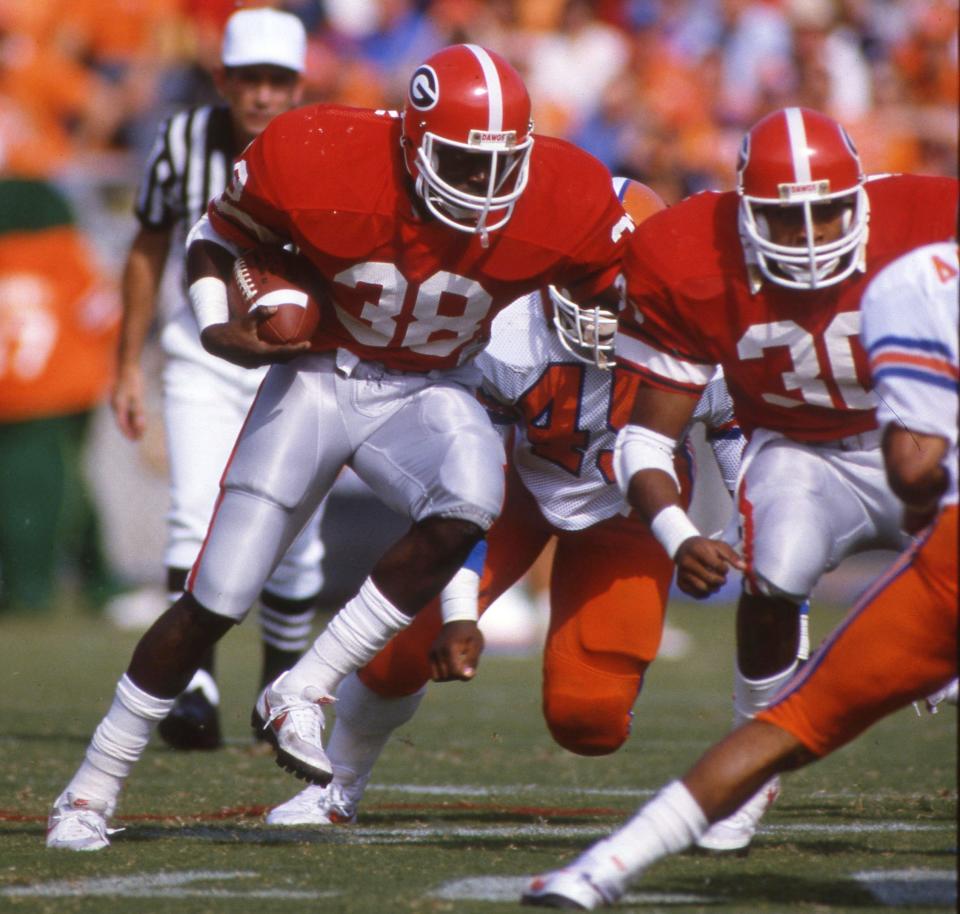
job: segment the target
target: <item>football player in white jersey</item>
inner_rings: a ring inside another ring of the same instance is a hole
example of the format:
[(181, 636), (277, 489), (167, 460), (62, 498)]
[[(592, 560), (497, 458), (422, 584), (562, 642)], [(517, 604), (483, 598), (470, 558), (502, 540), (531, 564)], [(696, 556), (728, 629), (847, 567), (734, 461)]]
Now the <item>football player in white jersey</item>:
[[(497, 598), (524, 575), (551, 540), (556, 539), (550, 579), (550, 622), (544, 654), (543, 705), (548, 728), (558, 744), (579, 755), (604, 755), (616, 751), (629, 736), (634, 703), (660, 643), (673, 566), (646, 526), (626, 505), (616, 485), (611, 463), (614, 441), (641, 376), (614, 365), (615, 314), (576, 306), (556, 289), (520, 298), (495, 319), (490, 343), (476, 360), (483, 373), (481, 398), (495, 424), (504, 430), (510, 456), (504, 507), (486, 540), (443, 592), (440, 602), (423, 612), (366, 667), (343, 681), (337, 693), (337, 717), (327, 749), (335, 776), (329, 787), (309, 787), (268, 814), (268, 824), (295, 825), (352, 822), (376, 759), (393, 731), (412, 717), (429, 681), (467, 680), (474, 676), (484, 641), (476, 620)], [(727, 487), (733, 491), (743, 442), (721, 372), (699, 400), (692, 421), (704, 424)], [(626, 210), (638, 222), (663, 204), (646, 186), (618, 178), (614, 182)], [(676, 456), (677, 472), (690, 484), (692, 473), (690, 448), (681, 445)]]
[(957, 676), (958, 572), (957, 558), (958, 316), (958, 264), (956, 243), (924, 245), (890, 263), (872, 282), (863, 299), (863, 338), (877, 395), (884, 461), (889, 483), (903, 505), (903, 526), (919, 534), (910, 549), (871, 587), (843, 623), (771, 705), (706, 752), (684, 777), (666, 786), (621, 829), (593, 846), (565, 867), (534, 879), (522, 899), (527, 905), (586, 910), (614, 904), (629, 884), (658, 859), (691, 846), (711, 824), (732, 812), (774, 775), (811, 763), (846, 744), (884, 716), (943, 687)]

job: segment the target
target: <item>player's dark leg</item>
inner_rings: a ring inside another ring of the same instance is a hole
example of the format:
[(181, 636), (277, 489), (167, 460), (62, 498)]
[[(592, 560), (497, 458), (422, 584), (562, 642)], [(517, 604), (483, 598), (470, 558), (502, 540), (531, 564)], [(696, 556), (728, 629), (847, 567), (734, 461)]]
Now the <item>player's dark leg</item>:
[(161, 698), (174, 698), (185, 688), (203, 660), (221, 637), (235, 624), (235, 620), (211, 612), (200, 605), (190, 593), (184, 593), (164, 614), (159, 617), (138, 642), (126, 674), (133, 683), (148, 694)]
[[(215, 652), (212, 644), (202, 657), (198, 668), (183, 691), (178, 695), (171, 711), (158, 727), (159, 736), (172, 748), (182, 750), (213, 750), (223, 745), (219, 717), (219, 692), (215, 678)], [(184, 594), (189, 569), (167, 567), (167, 591), (172, 604)]]
[(736, 623), (737, 665), (742, 675), (752, 680), (768, 679), (793, 665), (797, 657), (800, 633), (800, 607), (796, 601), (785, 598), (743, 592), (738, 602)]
[(710, 822), (715, 822), (734, 812), (774, 775), (806, 765), (816, 758), (796, 737), (779, 727), (763, 721), (749, 721), (708, 750), (681, 779)]
[(385, 553), (373, 568), (370, 576), (380, 589), (402, 612), (411, 617), (435, 598), (463, 564), (473, 547), (484, 535), (478, 524), (465, 520), (443, 517), (430, 517), (412, 525), (409, 531)]

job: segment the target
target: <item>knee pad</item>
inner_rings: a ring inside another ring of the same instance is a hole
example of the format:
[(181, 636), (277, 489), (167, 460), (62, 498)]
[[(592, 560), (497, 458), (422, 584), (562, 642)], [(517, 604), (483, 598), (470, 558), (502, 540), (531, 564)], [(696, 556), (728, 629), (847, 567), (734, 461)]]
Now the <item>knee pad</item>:
[(632, 707), (643, 679), (639, 677), (598, 677), (591, 682), (589, 689), (559, 689), (547, 691), (544, 696), (544, 715), (552, 737), (564, 749), (581, 756), (597, 756), (611, 754), (621, 747), (629, 735), (632, 718)]

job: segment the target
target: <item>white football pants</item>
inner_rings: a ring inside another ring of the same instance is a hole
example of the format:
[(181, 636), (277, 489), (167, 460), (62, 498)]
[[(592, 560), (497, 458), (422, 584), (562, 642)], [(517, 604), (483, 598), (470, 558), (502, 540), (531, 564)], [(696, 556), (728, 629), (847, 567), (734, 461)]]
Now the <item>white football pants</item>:
[[(267, 369), (247, 370), (202, 352), (197, 360), (168, 355), (163, 369), (163, 396), (164, 424), (168, 457), (170, 502), (167, 517), (167, 543), (164, 558), (165, 567), (191, 569), (200, 551), (220, 490), (220, 481), (238, 435)], [(270, 592), (285, 599), (304, 599), (318, 592), (322, 584), (321, 563), (323, 552), (318, 532), (320, 517), (319, 511), (285, 553), (265, 586)], [(215, 359), (213, 366), (204, 363)]]
[[(902, 506), (887, 484), (877, 432), (828, 444), (803, 444), (767, 431), (756, 432), (744, 453), (738, 502), (745, 553), (754, 573), (747, 580), (762, 593), (788, 596), (801, 602), (808, 597), (821, 576), (852, 554), (872, 549), (904, 549), (909, 539), (900, 529)], [(857, 438), (865, 439), (866, 447), (858, 447)]]
[(384, 371), (377, 363), (359, 362), (348, 353), (307, 354), (288, 364), (272, 365), (253, 404), (224, 475), (222, 491), (201, 556), (191, 577), (190, 588), (197, 600), (209, 610), (239, 621), (305, 522), (314, 512), (346, 464), (390, 507), (417, 521), (433, 515), (470, 520), (486, 531), (499, 513), (504, 490), (502, 441), (470, 389), (457, 380), (474, 374), (460, 370), (423, 374)]

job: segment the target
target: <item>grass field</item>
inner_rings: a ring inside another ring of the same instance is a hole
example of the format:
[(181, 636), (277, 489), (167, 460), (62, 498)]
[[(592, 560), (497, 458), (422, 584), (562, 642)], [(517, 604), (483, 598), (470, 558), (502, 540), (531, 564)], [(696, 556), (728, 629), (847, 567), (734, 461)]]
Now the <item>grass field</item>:
[[(137, 638), (68, 613), (43, 622), (0, 620), (0, 912), (226, 912), (244, 914), (299, 911), (362, 914), (517, 911), (522, 877), (557, 865), (627, 816), (652, 791), (679, 772), (728, 727), (733, 614), (725, 607), (680, 605), (671, 608), (672, 622), (692, 634), (693, 650), (685, 660), (655, 663), (636, 711), (633, 737), (623, 751), (607, 759), (574, 758), (553, 745), (540, 718), (538, 658), (486, 657), (478, 682), (433, 688), (415, 719), (386, 750), (355, 826), (310, 831), (267, 828), (260, 817), (266, 807), (289, 797), (300, 785), (264, 757), (251, 753), (246, 723), (253, 694), (257, 653), (255, 625), (247, 623), (223, 642), (220, 664), (228, 748), (213, 754), (179, 754), (153, 744), (137, 767), (123, 797), (118, 824), (126, 827), (109, 850), (91, 855), (47, 852), (42, 840), (48, 805), (73, 772)], [(617, 909), (622, 911), (733, 912), (880, 912), (902, 907), (913, 913), (955, 911), (957, 847), (956, 711), (952, 707), (933, 717), (903, 710), (830, 759), (791, 777), (747, 858), (684, 854), (656, 866)], [(816, 641), (840, 616), (820, 609), (812, 618)]]

